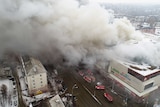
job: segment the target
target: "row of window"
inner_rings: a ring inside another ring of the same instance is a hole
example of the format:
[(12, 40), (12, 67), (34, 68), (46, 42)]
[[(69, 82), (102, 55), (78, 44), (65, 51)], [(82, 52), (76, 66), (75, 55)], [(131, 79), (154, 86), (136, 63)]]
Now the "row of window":
[[(39, 76), (42, 77), (41, 73)], [(31, 77), (34, 78), (34, 75)]]
[[(33, 88), (37, 88), (36, 87), (35, 83), (32, 84)], [(41, 83), (41, 87), (43, 87), (44, 86), (42, 80)]]
[[(41, 84), (41, 88), (42, 87), (45, 85)], [(33, 88), (36, 88), (36, 86), (33, 86)]]
[(144, 90), (145, 90), (152, 87), (154, 83), (152, 81), (152, 83), (145, 85)]
[[(43, 82), (44, 81), (39, 82), (42, 84)], [(33, 82), (33, 85), (35, 85), (35, 82)]]
[[(32, 82), (35, 82), (34, 78), (33, 80), (32, 78)], [(42, 78), (40, 78), (40, 81), (42, 81)]]
[[(32, 78), (32, 85), (35, 90), (36, 86), (35, 80), (33, 75)], [(39, 77), (40, 75), (40, 79), (41, 87), (45, 86), (43, 84), (42, 78), (42, 75), (40, 73)], [(36, 80), (36, 82), (37, 82), (37, 81)]]

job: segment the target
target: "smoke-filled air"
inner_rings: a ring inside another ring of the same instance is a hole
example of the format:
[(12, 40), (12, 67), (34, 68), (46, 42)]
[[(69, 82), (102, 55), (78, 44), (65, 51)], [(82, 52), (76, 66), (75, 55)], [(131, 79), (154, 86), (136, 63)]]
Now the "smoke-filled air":
[[(47, 62), (56, 62), (65, 59), (67, 65), (76, 65), (80, 62), (84, 63), (90, 66), (94, 64), (98, 61), (108, 61), (114, 58), (130, 59), (136, 61), (143, 63), (147, 63), (155, 65), (159, 65), (160, 54), (159, 53), (160, 49), (160, 45), (149, 40), (145, 41), (144, 35), (139, 32), (135, 31), (135, 29), (130, 22), (130, 21), (125, 18), (119, 19), (114, 19), (114, 12), (106, 9), (97, 4), (93, 4), (80, 2), (75, 0), (0, 0), (0, 51), (1, 55), (7, 51), (39, 57)], [(130, 42), (137, 41), (137, 43), (130, 44)]]

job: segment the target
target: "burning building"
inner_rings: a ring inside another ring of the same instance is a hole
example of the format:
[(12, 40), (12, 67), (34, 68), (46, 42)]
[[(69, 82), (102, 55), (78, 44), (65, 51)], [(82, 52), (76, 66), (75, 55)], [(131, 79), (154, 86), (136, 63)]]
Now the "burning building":
[(141, 64), (139, 64), (131, 62), (125, 62), (117, 60), (112, 60), (109, 67), (110, 76), (121, 84), (128, 89), (133, 93), (140, 97), (143, 97), (147, 95), (151, 92), (157, 89), (160, 85), (159, 78), (160, 80), (160, 69), (158, 67), (152, 66)]

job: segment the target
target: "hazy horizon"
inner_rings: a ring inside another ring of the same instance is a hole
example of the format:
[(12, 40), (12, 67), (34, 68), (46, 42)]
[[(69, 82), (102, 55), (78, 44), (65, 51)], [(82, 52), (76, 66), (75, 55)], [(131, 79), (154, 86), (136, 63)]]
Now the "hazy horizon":
[(89, 0), (89, 2), (95, 3), (93, 2), (98, 3), (106, 3), (119, 4), (119, 3), (124, 4), (139, 4), (137, 5), (141, 4), (139, 5), (150, 4), (148, 5), (153, 4), (160, 4), (160, 1), (158, 0), (136, 0), (132, 1), (128, 0), (111, 0), (113, 1), (107, 0)]

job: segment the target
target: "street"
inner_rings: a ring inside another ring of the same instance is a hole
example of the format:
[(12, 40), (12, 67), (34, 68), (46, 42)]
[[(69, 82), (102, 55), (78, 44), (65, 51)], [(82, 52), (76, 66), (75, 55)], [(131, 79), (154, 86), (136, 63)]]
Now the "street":
[[(114, 101), (113, 102), (109, 102), (103, 95), (103, 92), (104, 94), (105, 90), (97, 90), (94, 88), (94, 84), (87, 83), (87, 82), (83, 80), (81, 76), (74, 74), (76, 73), (72, 73), (68, 71), (69, 72), (65, 72), (61, 75), (64, 80), (64, 81), (68, 88), (67, 92), (70, 93), (74, 92), (73, 93), (73, 95), (77, 97), (77, 99), (78, 99), (76, 103), (77, 105), (77, 107), (120, 107), (124, 106), (122, 105), (122, 101), (117, 101), (119, 100), (115, 98), (117, 97), (114, 97)], [(73, 85), (76, 84), (77, 84), (78, 88), (75, 88), (74, 90)], [(109, 94), (113, 95), (112, 93)]]
[[(117, 90), (121, 91), (120, 90), (120, 86), (114, 86), (114, 89), (116, 92), (111, 92), (112, 84), (113, 83), (112, 79), (105, 78), (104, 76), (99, 73), (94, 71), (92, 75), (96, 78), (94, 82), (93, 81), (90, 83), (84, 80), (82, 75), (79, 74), (74, 68), (70, 68), (66, 67), (67, 68), (60, 69), (59, 68), (57, 77), (53, 77), (56, 78), (58, 80), (63, 81), (63, 85), (66, 89), (65, 93), (61, 94), (60, 93), (61, 98), (62, 98), (68, 94), (68, 95), (72, 95), (71, 94), (76, 97), (76, 100), (73, 106), (66, 106), (69, 107), (147, 107), (141, 104), (137, 103), (136, 103), (128, 98), (126, 103), (126, 100), (125, 102), (126, 97), (123, 97), (127, 94), (125, 93), (126, 92), (120, 93), (124, 95), (120, 95), (115, 93), (118, 92)], [(97, 82), (101, 82), (105, 85), (105, 89), (103, 90), (99, 90), (95, 89), (95, 86)], [(113, 97), (113, 102), (108, 101), (108, 99), (104, 97), (104, 93), (106, 92)], [(43, 107), (44, 105), (47, 107), (49, 107), (49, 104), (45, 102), (49, 101), (47, 99), (46, 101), (39, 102), (41, 103), (36, 107)], [(53, 73), (53, 68), (51, 68), (47, 66), (47, 71), (51, 73), (52, 71)], [(51, 77), (51, 74), (50, 75)]]

